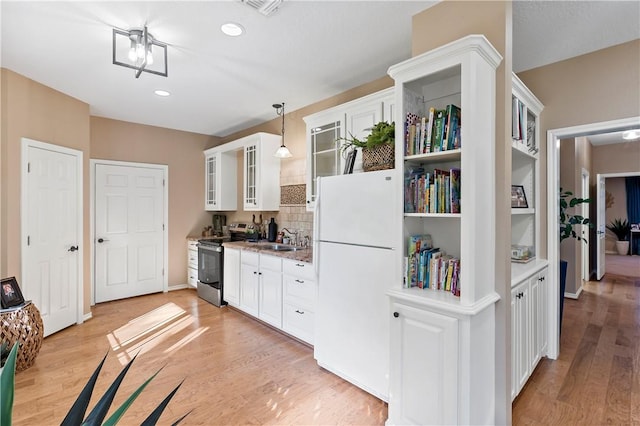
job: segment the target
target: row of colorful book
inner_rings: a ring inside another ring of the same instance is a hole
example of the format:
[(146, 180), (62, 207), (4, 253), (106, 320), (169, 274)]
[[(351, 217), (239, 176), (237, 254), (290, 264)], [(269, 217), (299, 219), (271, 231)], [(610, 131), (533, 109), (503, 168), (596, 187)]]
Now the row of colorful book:
[(404, 209), (405, 213), (460, 213), (460, 191), (461, 173), (459, 168), (452, 168), (448, 170), (434, 169), (432, 173), (427, 172), (421, 167), (409, 168), (405, 176), (404, 189)]
[(406, 266), (405, 287), (409, 288), (413, 287), (450, 292), (456, 296), (460, 296), (460, 263), (459, 259), (446, 254), (438, 248), (432, 247), (431, 236), (427, 234), (425, 235), (417, 235), (409, 237), (408, 248), (408, 255), (406, 259)]
[(439, 110), (434, 107), (429, 108), (428, 116), (421, 116), (408, 112), (405, 122), (404, 130), (405, 134), (405, 155), (413, 155), (445, 151), (461, 148), (461, 112), (460, 108), (450, 103), (445, 109)]

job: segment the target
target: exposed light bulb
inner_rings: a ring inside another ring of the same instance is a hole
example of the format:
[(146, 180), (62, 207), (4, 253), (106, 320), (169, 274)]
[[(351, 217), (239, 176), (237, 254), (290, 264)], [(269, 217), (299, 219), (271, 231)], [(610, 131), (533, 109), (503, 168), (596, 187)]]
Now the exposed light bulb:
[(145, 49), (143, 45), (144, 44), (138, 43), (136, 46), (136, 55), (138, 59), (143, 59), (145, 56)]
[(152, 46), (153, 45), (149, 44), (147, 53), (146, 58), (146, 64), (148, 65), (152, 65), (154, 61), (153, 60), (152, 49), (151, 51)]

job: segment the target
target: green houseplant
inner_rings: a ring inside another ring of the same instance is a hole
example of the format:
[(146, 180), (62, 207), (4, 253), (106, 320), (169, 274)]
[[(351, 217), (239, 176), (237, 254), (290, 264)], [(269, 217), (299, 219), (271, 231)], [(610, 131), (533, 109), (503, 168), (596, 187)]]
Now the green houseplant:
[[(591, 221), (581, 215), (568, 212), (568, 209), (583, 204), (592, 202), (592, 200), (574, 197), (572, 191), (565, 191), (560, 187), (559, 203), (560, 215), (559, 213), (560, 235), (560, 242), (570, 238), (587, 243), (587, 240), (580, 235), (577, 231), (582, 226), (593, 227)], [(560, 290), (559, 294), (560, 306), (560, 311), (559, 326), (561, 331), (562, 318), (563, 314), (564, 296), (566, 286), (566, 282), (568, 262), (560, 259)]]
[(350, 132), (350, 138), (341, 138), (337, 140), (345, 142), (340, 147), (343, 153), (359, 148), (363, 151), (363, 167), (364, 171), (370, 171), (394, 168), (395, 123), (379, 122), (372, 127), (370, 135), (363, 139), (355, 138)]
[(618, 218), (613, 220), (610, 224), (606, 225), (606, 228), (616, 235), (617, 239), (616, 244), (616, 249), (619, 255), (626, 255), (629, 250), (629, 237), (631, 230), (631, 226), (627, 219), (623, 219)]

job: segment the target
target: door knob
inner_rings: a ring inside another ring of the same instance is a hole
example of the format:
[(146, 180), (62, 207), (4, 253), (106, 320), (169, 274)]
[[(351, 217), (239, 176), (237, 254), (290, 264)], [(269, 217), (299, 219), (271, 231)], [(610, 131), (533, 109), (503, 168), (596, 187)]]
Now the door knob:
[(78, 250), (80, 248), (77, 246), (72, 246), (67, 250), (70, 252), (74, 252)]
[(394, 312), (393, 315), (396, 319), (397, 318), (399, 317), (399, 313), (398, 312)]
[(102, 243), (108, 241), (108, 240), (101, 238), (100, 237), (97, 241), (98, 243)]

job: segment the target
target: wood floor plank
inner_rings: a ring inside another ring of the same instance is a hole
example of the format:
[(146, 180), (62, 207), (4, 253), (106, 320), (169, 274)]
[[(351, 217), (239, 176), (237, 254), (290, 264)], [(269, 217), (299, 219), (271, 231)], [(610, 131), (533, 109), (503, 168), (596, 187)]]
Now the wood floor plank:
[(82, 325), (74, 326), (46, 338), (34, 366), (16, 375), (16, 390), (13, 419), (16, 426), (59, 424), (89, 377), (104, 355), (108, 355), (90, 406), (94, 404), (129, 359), (138, 354), (114, 401), (114, 406), (120, 403), (147, 378), (160, 368), (164, 368), (123, 417), (121, 425), (139, 424), (160, 401), (180, 382), (185, 381), (161, 419), (160, 424), (169, 424), (191, 410), (183, 425), (287, 424), (347, 424), (382, 425), (387, 417), (387, 404), (321, 368), (315, 362), (311, 348), (229, 308), (217, 308), (198, 298), (193, 290), (181, 290), (96, 305), (93, 310), (93, 318)]
[(602, 421), (603, 424), (629, 424), (630, 420), (631, 382), (633, 374), (632, 367), (632, 362), (630, 358), (624, 357), (614, 356), (606, 397), (605, 404), (606, 409)]

